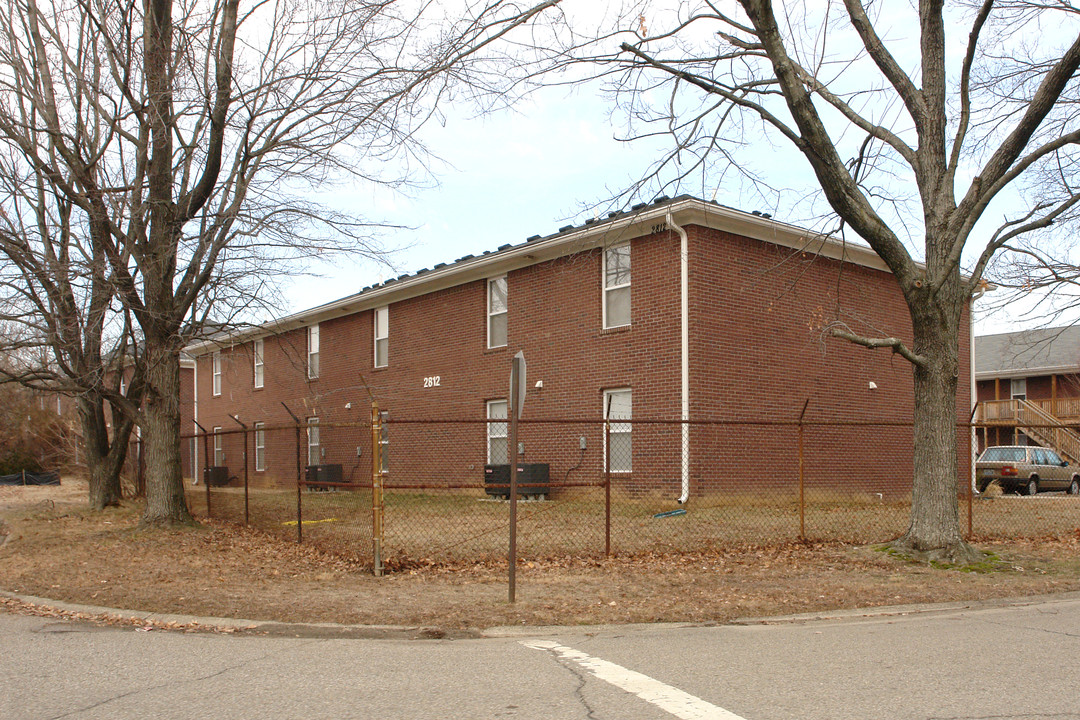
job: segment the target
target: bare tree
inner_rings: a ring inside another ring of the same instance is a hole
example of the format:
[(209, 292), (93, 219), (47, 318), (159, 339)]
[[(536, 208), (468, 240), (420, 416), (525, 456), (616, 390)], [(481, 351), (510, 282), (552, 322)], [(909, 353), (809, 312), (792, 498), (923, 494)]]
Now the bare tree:
[(993, 259), (1023, 238), (1072, 217), (1080, 192), (1074, 173), (1080, 126), (1076, 115), (1077, 69), (1080, 65), (1080, 20), (1076, 6), (1063, 0), (975, 0), (963, 3), (832, 0), (775, 3), (768, 0), (696, 0), (677, 3), (631, 2), (615, 27), (587, 32), (544, 55), (549, 67), (599, 67), (624, 114), (630, 137), (668, 135), (672, 150), (655, 163), (648, 180), (664, 191), (699, 178), (704, 186), (730, 173), (750, 181), (766, 197), (776, 198), (787, 177), (768, 185), (770, 175), (753, 164), (754, 149), (786, 148), (805, 158), (832, 214), (867, 242), (891, 269), (909, 308), (913, 334), (910, 344), (897, 336), (877, 336), (835, 322), (830, 334), (870, 348), (884, 348), (905, 358), (913, 366), (915, 407), (914, 495), (910, 527), (895, 547), (961, 561), (976, 555), (962, 540), (958, 519), (956, 410), (959, 336), (963, 313)]
[(17, 383), (36, 390), (67, 396), (76, 400), (82, 432), (82, 460), (88, 470), (90, 507), (98, 509), (118, 504), (121, 498), (121, 473), (143, 384), (129, 319), (114, 306), (114, 289), (102, 250), (72, 222), (72, 203), (52, 193), (42, 179), (26, 172), (26, 166), (8, 155), (0, 159), (0, 251), (8, 260), (0, 269), (0, 321), (6, 330), (0, 336), (5, 361), (0, 364), (0, 383)]
[(524, 7), (500, 0), (464, 0), (444, 9), (428, 0), (270, 0), (251, 4), (233, 0), (4, 0), (0, 10), (5, 60), (11, 65), (0, 73), (5, 93), (0, 112), (0, 139), (26, 169), (66, 202), (105, 259), (116, 297), (137, 325), (146, 387), (138, 417), (147, 459), (147, 502), (144, 524), (190, 522), (180, 477), (179, 352), (186, 341), (225, 303), (232, 310), (253, 299), (270, 271), (322, 250), (348, 248), (352, 253), (378, 254), (360, 212), (334, 212), (329, 204), (311, 200), (311, 189), (337, 173), (368, 182), (405, 183), (423, 154), (413, 134), (450, 90), (488, 82), (483, 65), (495, 44), (559, 2), (548, 0)]

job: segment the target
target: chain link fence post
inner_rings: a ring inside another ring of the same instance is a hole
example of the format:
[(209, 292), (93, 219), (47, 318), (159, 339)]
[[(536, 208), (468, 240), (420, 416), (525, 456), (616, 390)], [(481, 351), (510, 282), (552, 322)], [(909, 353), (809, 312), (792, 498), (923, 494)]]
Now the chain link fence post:
[(611, 553), (611, 444), (610, 421), (609, 419), (605, 421), (605, 458), (604, 462), (605, 480), (604, 484), (605, 488), (605, 557), (610, 559)]
[(373, 399), (371, 406), (371, 435), (372, 447), (371, 458), (372, 520), (373, 554), (373, 570), (376, 577), (381, 577), (383, 573), (382, 556), (383, 528), (383, 496), (381, 452), (381, 417), (377, 401)]
[(800, 414), (798, 422), (798, 437), (797, 441), (798, 463), (799, 510), (799, 519), (800, 531), (799, 536), (801, 541), (806, 542), (805, 525), (805, 467), (804, 444), (804, 418), (809, 402), (808, 397)]

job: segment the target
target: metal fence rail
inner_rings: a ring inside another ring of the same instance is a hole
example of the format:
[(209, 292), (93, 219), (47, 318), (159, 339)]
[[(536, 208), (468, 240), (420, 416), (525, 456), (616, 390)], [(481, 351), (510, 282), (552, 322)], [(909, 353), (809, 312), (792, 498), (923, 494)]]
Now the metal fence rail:
[[(796, 540), (872, 543), (892, 539), (905, 531), (910, 516), (913, 432), (911, 422), (817, 421), (671, 421), (634, 418), (631, 422), (588, 420), (522, 420), (518, 429), (519, 496), (516, 543), (520, 558), (596, 557), (654, 552), (684, 552), (734, 545), (763, 545)], [(194, 437), (200, 460), (195, 485), (188, 485), (189, 503), (195, 513), (254, 525), (273, 533), (363, 561), (377, 570), (420, 564), (493, 561), (506, 558), (509, 527), (508, 446), (505, 420), (388, 419), (375, 409), (371, 423), (236, 428)], [(960, 522), (970, 538), (1064, 536), (1080, 529), (1080, 497), (1048, 492), (1035, 497), (974, 495), (971, 484), (977, 425), (958, 424), (957, 508)]]

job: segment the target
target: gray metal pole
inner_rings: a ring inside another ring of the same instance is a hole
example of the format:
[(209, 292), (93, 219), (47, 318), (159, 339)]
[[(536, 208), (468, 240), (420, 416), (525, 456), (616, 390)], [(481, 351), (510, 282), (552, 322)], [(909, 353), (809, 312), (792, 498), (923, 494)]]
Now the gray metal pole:
[(508, 459), (510, 463), (510, 526), (509, 549), (509, 603), (516, 603), (516, 569), (517, 551), (516, 547), (517, 531), (517, 507), (518, 461), (517, 445), (518, 429), (518, 412), (521, 400), (520, 396), (519, 379), (521, 360), (515, 356), (512, 360), (510, 385), (511, 394), (508, 412), (510, 423), (508, 446)]

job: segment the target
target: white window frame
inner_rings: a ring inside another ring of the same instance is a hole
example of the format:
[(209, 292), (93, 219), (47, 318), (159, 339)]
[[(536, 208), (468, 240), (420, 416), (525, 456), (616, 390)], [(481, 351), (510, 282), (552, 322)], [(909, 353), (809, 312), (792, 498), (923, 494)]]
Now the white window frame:
[(216, 397), (221, 395), (222, 391), (222, 361), (220, 351), (214, 351), (212, 355), (212, 395)]
[(605, 248), (603, 254), (601, 266), (603, 292), (602, 297), (603, 328), (608, 329), (618, 327), (625, 327), (632, 324), (632, 314), (627, 322), (614, 325), (609, 322), (608, 313), (608, 298), (612, 292), (626, 289), (632, 298), (631, 281), (620, 283), (610, 281), (608, 272), (609, 256), (613, 253), (625, 250), (627, 254), (628, 266), (632, 274), (631, 244), (628, 242)]
[(265, 434), (265, 423), (261, 422), (257, 422), (253, 424), (254, 430), (254, 454), (255, 470), (259, 472), (265, 471), (266, 467), (266, 460), (265, 453), (266, 449)]
[(320, 326), (316, 324), (307, 327), (307, 375), (308, 379), (317, 379), (320, 374)]
[(213, 443), (214, 461), (214, 466), (224, 466), (225, 458), (223, 446), (222, 426), (215, 426), (213, 429), (214, 439)]
[[(610, 420), (610, 432), (613, 439), (617, 436), (627, 436), (629, 444), (629, 457), (614, 458), (610, 469), (611, 473), (632, 473), (633, 444), (632, 437), (632, 423), (623, 421), (632, 418), (632, 387), (606, 389), (603, 394), (603, 416), (606, 421)], [(609, 417), (613, 396), (626, 395), (629, 402), (629, 416), (618, 415)], [(608, 437), (607, 427), (605, 425), (604, 436), (604, 464), (606, 470), (609, 456), (607, 445)]]
[[(486, 422), (487, 464), (508, 464), (510, 460), (508, 402), (505, 398), (486, 401), (486, 418), (490, 420), (497, 419), (507, 421), (502, 423)], [(506, 458), (501, 462), (496, 462), (492, 452), (492, 443), (493, 439), (503, 439), (506, 444)], [(493, 409), (501, 405), (501, 415), (493, 415)]]
[(121, 372), (120, 378), (119, 391), (122, 396), (126, 396), (127, 388), (127, 383), (125, 375)]
[(390, 443), (388, 427), (389, 412), (384, 410), (380, 412), (380, 432), (379, 436), (380, 464), (380, 474), (387, 474), (389, 470), (389, 449)]
[(62, 415), (62, 396), (58, 394), (56, 397), (56, 415)]
[[(508, 342), (508, 296), (507, 275), (491, 278), (487, 281), (487, 348), (507, 347)], [(492, 328), (497, 318), (502, 318), (504, 325), (504, 337), (502, 343), (494, 343)], [(493, 310), (493, 301), (495, 297), (494, 288), (501, 283), (503, 306), (501, 310)]]
[[(389, 306), (382, 306), (374, 310), (373, 317), (373, 335), (374, 339), (373, 348), (373, 366), (379, 368), (388, 366), (389, 354), (388, 350), (389, 318)], [(382, 361), (380, 365), (380, 343), (382, 343), (384, 349)], [(380, 335), (380, 323), (381, 327), (382, 334)]]
[[(307, 420), (307, 442), (308, 448), (307, 457), (309, 466), (318, 465), (322, 465), (322, 456), (318, 417), (309, 417)], [(314, 451), (315, 462), (312, 461)]]
[(1027, 395), (1026, 377), (1022, 378), (1013, 378), (1010, 382), (1010, 399), (1014, 399), (1019, 398), (1026, 399)]
[(253, 386), (256, 388), (263, 388), (265, 377), (264, 354), (264, 339), (257, 339), (253, 341)]

